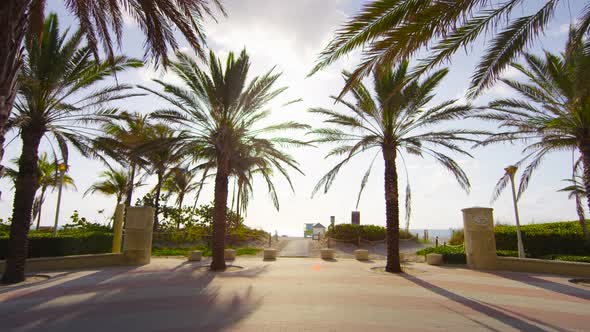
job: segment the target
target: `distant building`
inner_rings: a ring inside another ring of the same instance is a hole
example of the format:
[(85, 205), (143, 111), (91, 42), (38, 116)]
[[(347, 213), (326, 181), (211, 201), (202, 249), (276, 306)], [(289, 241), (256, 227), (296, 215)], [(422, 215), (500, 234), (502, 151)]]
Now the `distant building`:
[(307, 223), (305, 224), (304, 233), (304, 237), (312, 237), (313, 235), (313, 228), (314, 224), (312, 223)]
[(320, 237), (320, 238), (324, 236), (326, 229), (322, 224), (318, 223), (314, 225), (313, 226), (313, 236), (316, 237)]

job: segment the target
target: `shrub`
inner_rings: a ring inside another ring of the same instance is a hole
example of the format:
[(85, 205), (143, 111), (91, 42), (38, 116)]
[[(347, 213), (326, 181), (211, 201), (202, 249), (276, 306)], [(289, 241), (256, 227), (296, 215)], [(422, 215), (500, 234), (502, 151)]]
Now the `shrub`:
[(463, 229), (460, 229), (456, 230), (452, 230), (451, 238), (449, 240), (449, 244), (452, 245), (460, 245), (464, 243), (464, 231)]
[(466, 255), (464, 250), (464, 246), (450, 247), (452, 246), (439, 246), (437, 247), (431, 247), (422, 249), (416, 252), (417, 255), (423, 255), (425, 256), (430, 253), (435, 253), (443, 255), (443, 262), (450, 264), (466, 264)]
[[(339, 224), (333, 227), (329, 227), (326, 235), (333, 238), (340, 240), (354, 242), (358, 241), (359, 235), (363, 240), (374, 241), (386, 240), (386, 228), (382, 226), (374, 225)], [(413, 237), (410, 233), (403, 229), (400, 229), (400, 239), (409, 239)]]
[[(55, 238), (51, 232), (42, 233), (38, 232), (29, 237), (28, 252), (28, 258), (48, 257), (89, 254), (108, 253), (112, 251), (113, 235), (109, 233), (93, 232), (95, 233), (86, 233), (68, 234), (61, 233)], [(8, 238), (4, 237), (0, 239), (0, 259), (6, 259), (8, 252)]]
[[(539, 257), (550, 254), (577, 255), (586, 255), (590, 253), (590, 247), (584, 238), (582, 229), (578, 222), (553, 222), (555, 223), (534, 224), (521, 226), (524, 247), (528, 256), (535, 257)], [(500, 250), (517, 250), (516, 226), (499, 225), (495, 227), (496, 248)]]

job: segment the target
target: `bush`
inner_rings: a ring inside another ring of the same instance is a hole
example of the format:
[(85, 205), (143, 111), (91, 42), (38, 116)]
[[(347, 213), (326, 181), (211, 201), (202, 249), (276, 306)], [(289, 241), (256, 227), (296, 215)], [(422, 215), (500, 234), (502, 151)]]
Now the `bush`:
[[(586, 255), (590, 254), (590, 247), (584, 238), (582, 229), (578, 222), (553, 222), (555, 223), (534, 224), (521, 226), (523, 242), (527, 256), (535, 257), (539, 257), (550, 254), (575, 255)], [(496, 246), (498, 250), (517, 250), (517, 238), (515, 226), (497, 225), (495, 229)]]
[[(326, 234), (328, 236), (338, 240), (354, 242), (358, 241), (359, 235), (363, 240), (374, 241), (381, 241), (386, 239), (386, 228), (382, 226), (374, 225), (339, 224), (332, 227), (330, 226)], [(408, 232), (400, 228), (400, 239), (409, 239), (413, 236)]]
[(449, 246), (440, 246), (436, 247), (431, 247), (422, 249), (416, 252), (417, 255), (421, 255), (425, 256), (430, 253), (435, 253), (443, 255), (443, 262), (450, 264), (466, 264), (466, 256), (464, 246), (451, 247)]
[(449, 244), (452, 245), (462, 245), (464, 242), (464, 231), (463, 229), (460, 229), (456, 230), (452, 230), (451, 238), (449, 240)]
[[(65, 256), (89, 254), (108, 253), (112, 251), (113, 235), (109, 233), (99, 233), (101, 232), (88, 233), (66, 234), (61, 233), (55, 238), (51, 232), (47, 233), (38, 232), (29, 238), (28, 251), (28, 258)], [(0, 259), (6, 259), (8, 252), (8, 238), (4, 237), (0, 239)]]

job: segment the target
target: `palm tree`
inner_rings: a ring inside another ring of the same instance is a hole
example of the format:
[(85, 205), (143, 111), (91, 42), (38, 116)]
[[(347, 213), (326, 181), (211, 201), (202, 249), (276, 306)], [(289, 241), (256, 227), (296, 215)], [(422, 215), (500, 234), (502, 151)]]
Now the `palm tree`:
[[(161, 189), (170, 193), (177, 194), (176, 203), (180, 211), (183, 205), (184, 199), (186, 195), (198, 189), (202, 185), (195, 182), (196, 174), (195, 172), (191, 172), (188, 168), (184, 167), (173, 167), (168, 173), (164, 182)], [(177, 229), (181, 228), (180, 227), (180, 222), (177, 222)]]
[(530, 160), (521, 177), (518, 192), (518, 199), (525, 192), (532, 178), (533, 173), (541, 164), (544, 158), (551, 152), (572, 150), (580, 152), (583, 183), (587, 199), (590, 192), (590, 51), (590, 41), (586, 40), (585, 43), (575, 39), (575, 31), (571, 31), (566, 51), (559, 55), (546, 52), (542, 58), (528, 53), (524, 55), (525, 64), (511, 64), (514, 68), (524, 75), (526, 81), (506, 79), (500, 80), (519, 94), (520, 98), (500, 99), (492, 101), (486, 106), (484, 111), (474, 116), (478, 118), (498, 123), (501, 131), (494, 133), (479, 144), (484, 145), (502, 142), (522, 142), (528, 145), (523, 150), (525, 156), (514, 165), (519, 166)]
[(133, 185), (138, 186), (142, 183), (137, 183), (133, 184), (131, 179), (128, 177), (128, 173), (123, 169), (110, 169), (101, 173), (100, 176), (103, 180), (95, 183), (84, 193), (84, 197), (89, 193), (100, 193), (109, 196), (115, 196), (116, 200), (115, 208), (123, 202), (124, 196), (128, 193), (129, 187)]
[(582, 228), (584, 236), (587, 241), (590, 241), (590, 235), (588, 231), (582, 200), (587, 194), (583, 185), (583, 177), (577, 174), (577, 166), (581, 163), (575, 163), (578, 164), (574, 167), (574, 171), (571, 179), (562, 180), (570, 184), (569, 185), (557, 191), (568, 193), (568, 199), (575, 199), (576, 206), (576, 210), (578, 217), (579, 223)]
[(149, 120), (149, 116), (138, 113), (130, 113), (124, 112), (111, 122), (104, 124), (102, 130), (105, 134), (95, 139), (94, 144), (94, 149), (101, 152), (129, 169), (130, 185), (129, 190), (125, 197), (125, 206), (131, 205), (135, 179), (139, 168), (147, 168), (147, 162), (142, 154), (137, 151), (141, 146), (145, 145), (148, 138), (149, 131), (152, 124)]
[[(356, 82), (370, 74), (373, 69), (379, 66), (395, 64), (401, 60), (410, 58), (425, 50), (429, 52), (425, 58), (421, 59), (412, 76), (420, 75), (450, 60), (457, 51), (470, 48), (484, 34), (490, 41), (472, 76), (470, 95), (474, 97), (493, 84), (501, 73), (526, 50), (528, 46), (533, 45), (550, 23), (561, 0), (548, 0), (535, 2), (535, 11), (530, 14), (517, 14), (524, 0), (507, 0), (500, 3), (480, 0), (435, 1), (398, 0), (374, 0), (364, 5), (361, 12), (349, 19), (336, 33), (334, 37), (321, 54), (312, 74), (357, 49), (362, 49), (362, 62), (356, 69), (341, 96)], [(580, 14), (576, 31), (576, 38), (581, 39), (590, 29), (590, 5), (587, 5)]]
[(159, 223), (160, 203), (161, 191), (168, 173), (171, 169), (185, 158), (187, 148), (183, 143), (185, 136), (183, 132), (179, 133), (167, 125), (160, 123), (156, 123), (149, 128), (146, 140), (142, 146), (138, 147), (137, 152), (143, 155), (148, 162), (148, 168), (151, 173), (157, 175), (157, 182), (153, 190), (155, 194), (154, 209), (155, 209), (153, 230), (157, 231)]
[[(60, 177), (57, 172), (57, 161), (49, 162), (47, 153), (43, 152), (40, 156), (38, 161), (39, 177), (38, 181), (40, 189), (40, 194), (35, 198), (33, 206), (32, 219), (36, 219), (36, 229), (39, 229), (42, 210), (42, 206), (45, 200), (47, 189), (57, 187), (59, 183)], [(18, 175), (18, 171), (10, 168), (5, 168), (3, 176), (11, 179), (15, 183)], [(63, 178), (63, 186), (70, 187), (76, 189), (76, 187), (73, 179), (66, 173)], [(12, 162), (18, 166), (18, 159), (14, 159)]]
[[(208, 69), (201, 69), (191, 57), (182, 53), (177, 53), (178, 61), (171, 64), (171, 69), (182, 79), (185, 86), (179, 86), (155, 80), (165, 91), (161, 92), (142, 87), (168, 101), (174, 108), (156, 112), (156, 116), (171, 122), (183, 125), (187, 132), (187, 141), (194, 153), (194, 160), (202, 162), (194, 168), (202, 170), (204, 179), (211, 170), (215, 169), (215, 175), (213, 233), (213, 256), (211, 270), (225, 270), (224, 251), (228, 189), (228, 178), (237, 173), (236, 169), (243, 155), (242, 151), (255, 151), (256, 163), (262, 168), (275, 168), (288, 180), (288, 174), (285, 166), (300, 171), (295, 160), (277, 148), (277, 145), (286, 146), (299, 146), (307, 144), (296, 139), (284, 138), (263, 138), (262, 134), (268, 135), (273, 132), (309, 127), (295, 122), (288, 122), (261, 128), (255, 128), (270, 112), (262, 109), (272, 100), (287, 88), (273, 88), (280, 75), (271, 70), (263, 75), (252, 78), (249, 84), (246, 80), (250, 65), (249, 57), (244, 49), (237, 58), (233, 52), (229, 53), (224, 69), (220, 60), (214, 53), (210, 51)], [(274, 192), (274, 186), (269, 175), (264, 177), (270, 192)], [(277, 205), (278, 201), (273, 195), (273, 200)]]
[(26, 256), (27, 237), (35, 193), (38, 188), (38, 148), (42, 138), (55, 141), (61, 150), (62, 162), (67, 165), (69, 143), (84, 155), (88, 155), (88, 136), (95, 132), (87, 126), (92, 123), (102, 121), (115, 112), (99, 108), (106, 102), (132, 96), (125, 91), (132, 88), (122, 84), (100, 88), (93, 91), (88, 90), (115, 73), (129, 68), (142, 66), (142, 62), (121, 56), (115, 58), (110, 62), (98, 62), (92, 59), (91, 48), (82, 45), (83, 34), (80, 29), (68, 37), (68, 32), (60, 33), (58, 20), (56, 14), (51, 14), (44, 23), (41, 40), (31, 35), (27, 44), (26, 61), (20, 76), (19, 95), (14, 106), (15, 110), (9, 122), (10, 127), (18, 130), (23, 143), (15, 189), (15, 197), (7, 263), (7, 267), (2, 280), (7, 283), (24, 281), (24, 267)]
[[(412, 155), (431, 157), (453, 174), (462, 188), (468, 192), (471, 183), (458, 163), (444, 153), (437, 151), (437, 148), (445, 148), (450, 151), (469, 156), (470, 154), (458, 146), (457, 142), (475, 142), (469, 136), (480, 132), (458, 129), (443, 129), (428, 131), (427, 127), (434, 126), (446, 121), (462, 117), (470, 112), (471, 106), (455, 106), (456, 100), (450, 100), (429, 108), (424, 107), (434, 96), (433, 91), (449, 71), (445, 69), (437, 71), (420, 82), (416, 79), (408, 80), (408, 62), (404, 61), (394, 68), (386, 66), (377, 68), (373, 71), (375, 99), (362, 82), (355, 82), (351, 87), (351, 93), (354, 98), (353, 103), (332, 96), (338, 103), (344, 105), (347, 112), (322, 108), (312, 108), (311, 112), (327, 116), (325, 123), (336, 126), (312, 130), (319, 137), (313, 142), (339, 144), (325, 156), (344, 156), (344, 158), (319, 180), (312, 194), (321, 191), (327, 193), (339, 171), (354, 157), (371, 149), (376, 150), (368, 169), (362, 179), (359, 194), (359, 199), (369, 178), (372, 167), (379, 155), (383, 157), (385, 168), (384, 178), (385, 186), (387, 240), (387, 258), (386, 271), (394, 273), (401, 272), (399, 256), (399, 201), (397, 164), (404, 151)], [(409, 190), (406, 192), (406, 213), (409, 213)], [(345, 72), (345, 80), (351, 80), (350, 74)]]
[[(100, 43), (113, 67), (115, 58), (113, 45), (115, 40), (120, 46), (122, 41), (124, 14), (133, 19), (145, 34), (145, 57), (153, 59), (156, 65), (161, 63), (168, 64), (168, 49), (178, 50), (178, 42), (173, 32), (176, 27), (199, 56), (204, 57), (205, 36), (202, 29), (204, 16), (214, 17), (212, 12), (215, 7), (225, 16), (225, 11), (219, 0), (193, 0), (189, 1), (167, 0), (120, 0), (104, 1), (70, 0), (64, 2), (68, 11), (78, 19), (81, 31), (87, 38), (90, 50), (98, 61)], [(4, 150), (5, 125), (9, 118), (17, 92), (17, 79), (23, 63), (22, 45), (27, 33), (39, 36), (43, 30), (44, 12), (46, 0), (1, 0), (0, 5), (0, 21), (3, 25), (0, 31), (0, 162), (2, 161)]]

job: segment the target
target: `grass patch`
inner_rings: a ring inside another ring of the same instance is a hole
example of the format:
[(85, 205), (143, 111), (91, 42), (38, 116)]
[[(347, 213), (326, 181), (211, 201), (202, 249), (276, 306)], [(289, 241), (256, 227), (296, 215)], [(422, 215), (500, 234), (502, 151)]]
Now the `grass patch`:
[(255, 248), (249, 247), (246, 247), (242, 248), (238, 248), (234, 250), (236, 250), (236, 254), (237, 256), (248, 255), (255, 255), (262, 251), (262, 249)]

